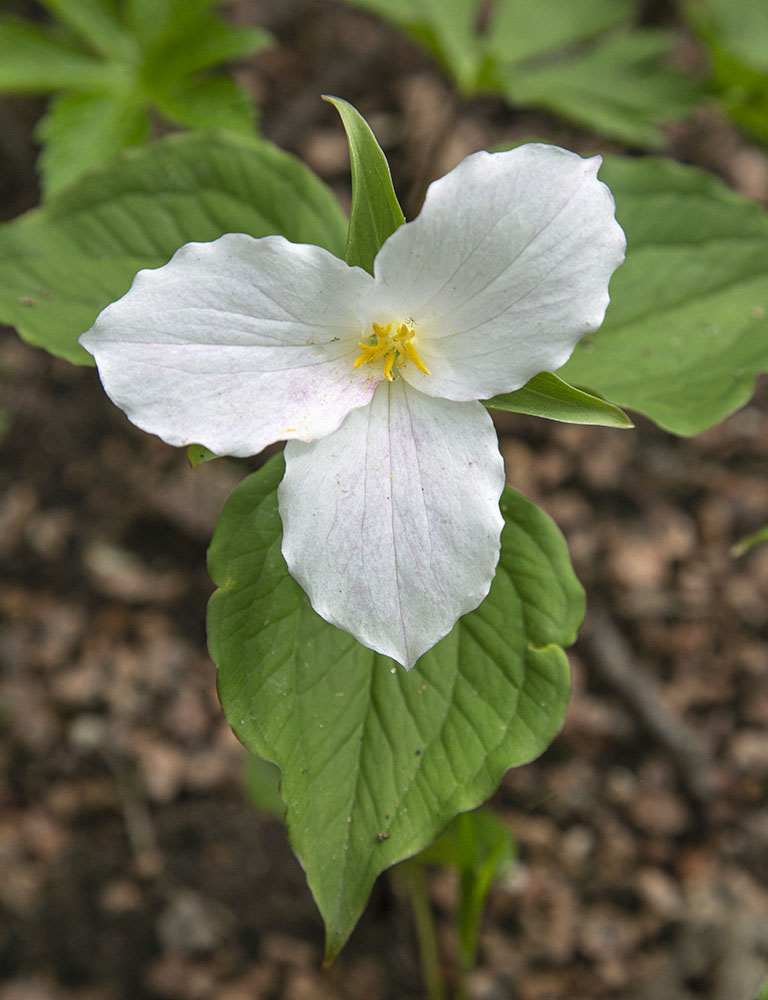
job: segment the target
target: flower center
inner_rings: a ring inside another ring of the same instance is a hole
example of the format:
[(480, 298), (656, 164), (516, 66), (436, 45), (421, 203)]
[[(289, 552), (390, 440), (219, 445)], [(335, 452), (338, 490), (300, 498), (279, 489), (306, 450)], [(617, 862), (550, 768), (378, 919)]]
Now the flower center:
[(393, 369), (396, 363), (398, 368), (409, 360), (425, 375), (431, 374), (416, 351), (413, 342), (416, 330), (403, 323), (397, 325), (393, 334), (392, 329), (395, 324), (389, 323), (383, 326), (373, 321), (370, 342), (358, 344), (363, 353), (355, 360), (353, 367), (357, 368), (366, 363), (372, 364), (384, 359), (384, 377), (391, 382), (394, 378)]

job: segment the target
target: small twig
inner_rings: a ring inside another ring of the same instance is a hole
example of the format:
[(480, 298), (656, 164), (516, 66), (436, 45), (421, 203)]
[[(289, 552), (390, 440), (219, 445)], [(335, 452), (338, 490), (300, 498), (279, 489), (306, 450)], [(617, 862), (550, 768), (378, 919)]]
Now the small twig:
[(113, 774), (122, 812), (127, 838), (133, 853), (136, 867), (140, 875), (147, 877), (157, 875), (162, 867), (162, 856), (159, 850), (153, 821), (136, 772), (123, 760), (115, 754), (103, 754)]
[(698, 803), (706, 805), (711, 801), (714, 789), (710, 773), (710, 756), (696, 733), (666, 705), (662, 687), (638, 660), (633, 650), (613, 620), (605, 609), (591, 609), (578, 643), (588, 660), (612, 688), (620, 695), (642, 725), (670, 754), (676, 761), (681, 779), (687, 790)]

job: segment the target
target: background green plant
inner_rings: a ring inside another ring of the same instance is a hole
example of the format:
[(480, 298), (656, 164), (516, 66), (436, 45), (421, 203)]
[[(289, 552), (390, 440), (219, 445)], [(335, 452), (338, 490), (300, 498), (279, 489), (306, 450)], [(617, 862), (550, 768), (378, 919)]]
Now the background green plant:
[(249, 134), (253, 129), (257, 112), (251, 95), (230, 76), (213, 72), (216, 67), (267, 46), (271, 38), (263, 29), (230, 26), (213, 12), (218, 0), (106, 0), (40, 0), (52, 20), (38, 24), (9, 16), (0, 18), (0, 93), (53, 94), (47, 113), (40, 121), (36, 133), (43, 147), (38, 166), (46, 195), (58, 190), (89, 167), (105, 161), (122, 148), (143, 143), (152, 133), (155, 115), (172, 125), (199, 128), (218, 126)]
[(658, 148), (665, 144), (663, 125), (687, 114), (701, 97), (694, 81), (669, 63), (677, 38), (671, 31), (642, 29), (636, 25), (637, 8), (630, 0), (551, 0), (500, 0), (491, 6), (479, 0), (348, 0), (403, 28), (438, 60), (462, 95), (497, 94), (514, 106), (540, 108), (635, 147)]
[(689, 0), (683, 9), (694, 32), (708, 53), (710, 62), (709, 86), (728, 115), (763, 144), (768, 144), (768, 5), (761, 0)]
[(707, 429), (749, 401), (757, 374), (768, 369), (768, 214), (762, 207), (736, 194), (709, 174), (666, 160), (613, 157), (606, 157), (600, 174), (615, 195), (618, 219), (628, 236), (627, 260), (613, 277), (610, 288), (611, 302), (604, 322), (595, 335), (583, 339), (559, 376), (645, 415), (673, 433), (691, 435)]

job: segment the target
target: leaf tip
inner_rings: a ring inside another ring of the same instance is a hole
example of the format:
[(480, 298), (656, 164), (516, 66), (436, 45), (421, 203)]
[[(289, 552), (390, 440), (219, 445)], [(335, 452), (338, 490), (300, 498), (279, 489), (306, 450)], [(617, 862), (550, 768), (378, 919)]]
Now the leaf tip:
[(220, 457), (209, 449), (203, 445), (197, 444), (193, 444), (188, 447), (187, 452), (187, 459), (191, 467), (195, 468), (204, 463)]

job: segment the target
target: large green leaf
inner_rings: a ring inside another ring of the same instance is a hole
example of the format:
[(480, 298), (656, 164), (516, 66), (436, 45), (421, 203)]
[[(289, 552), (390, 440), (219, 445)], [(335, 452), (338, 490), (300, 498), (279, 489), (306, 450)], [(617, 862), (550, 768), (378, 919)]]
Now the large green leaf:
[(359, 266), (373, 274), (373, 260), (385, 239), (405, 221), (394, 190), (388, 163), (369, 126), (353, 106), (339, 98), (329, 96), (324, 98), (336, 108), (346, 131), (350, 155), (352, 182), (352, 198), (345, 260), (351, 266)]
[(717, 180), (698, 171), (666, 161), (608, 157), (600, 173), (615, 195), (618, 219), (628, 235), (627, 262), (616, 273), (611, 284), (612, 302), (600, 331), (581, 342), (570, 361), (558, 372), (563, 378), (646, 415), (665, 428), (680, 434), (695, 434), (717, 422), (749, 400), (757, 373), (768, 369), (768, 215), (761, 207), (731, 192)]
[(245, 232), (257, 237), (277, 233), (295, 242), (316, 243), (343, 257), (346, 221), (329, 189), (295, 158), (262, 140), (223, 133), (198, 133), (168, 138), (157, 144), (125, 152), (110, 164), (85, 176), (40, 208), (0, 228), (0, 320), (14, 326), (30, 342), (77, 363), (92, 363), (92, 358), (77, 343), (78, 336), (90, 327), (101, 309), (126, 291), (138, 269), (162, 265), (185, 242), (212, 240), (227, 232)]
[(327, 927), (327, 955), (336, 955), (354, 926), (378, 872), (425, 847), (456, 813), (475, 807), (491, 794), (506, 769), (534, 758), (548, 746), (562, 723), (569, 690), (568, 667), (561, 645), (572, 641), (583, 614), (583, 592), (573, 574), (562, 537), (540, 508), (507, 489), (501, 505), (505, 520), (500, 563), (489, 596), (408, 673), (319, 618), (283, 563), (276, 489), (285, 468), (280, 455), (243, 482), (224, 506), (209, 554), (209, 569), (218, 588), (209, 606), (209, 643), (219, 670), (219, 690), (224, 710), (236, 734), (249, 749), (280, 766), (289, 833)]

